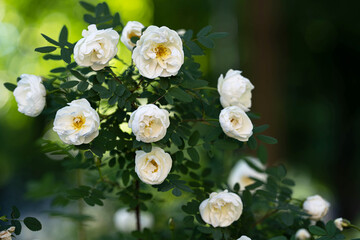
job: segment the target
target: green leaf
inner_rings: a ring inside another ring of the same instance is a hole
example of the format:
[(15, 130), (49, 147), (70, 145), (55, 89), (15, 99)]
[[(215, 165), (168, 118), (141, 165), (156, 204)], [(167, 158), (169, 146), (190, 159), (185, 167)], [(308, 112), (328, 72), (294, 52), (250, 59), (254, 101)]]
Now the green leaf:
[(123, 184), (126, 185), (128, 184), (130, 178), (130, 174), (129, 171), (124, 171), (122, 175)]
[(257, 135), (257, 138), (261, 141), (268, 144), (276, 144), (278, 142), (277, 139), (274, 138), (269, 136), (263, 135)]
[(186, 46), (189, 48), (192, 55), (204, 55), (204, 51), (194, 42), (191, 41), (187, 42), (186, 41)]
[(47, 54), (43, 56), (43, 59), (46, 60), (62, 60), (62, 59), (60, 55)]
[(144, 143), (142, 146), (142, 150), (146, 152), (147, 153), (151, 152), (152, 148), (152, 147), (151, 143)]
[(213, 231), (212, 230), (212, 235), (214, 240), (221, 240), (223, 236), (223, 235), (220, 229), (218, 228), (212, 229)]
[(266, 147), (263, 145), (259, 145), (257, 152), (257, 155), (259, 159), (262, 163), (266, 163), (267, 161), (268, 156)]
[(187, 152), (192, 160), (195, 162), (199, 162), (200, 158), (198, 153), (195, 148), (189, 148), (187, 151)]
[(67, 69), (63, 67), (58, 67), (60, 68), (55, 68), (49, 71), (52, 73), (58, 73), (67, 71)]
[(215, 46), (215, 44), (213, 40), (207, 37), (200, 37), (197, 39), (204, 47), (209, 48), (214, 48)]
[(60, 44), (56, 41), (53, 39), (49, 37), (44, 34), (40, 34), (45, 38), (45, 40), (52, 44), (57, 45), (55, 46), (60, 46)]
[(70, 64), (71, 62), (71, 57), (72, 51), (70, 49), (66, 48), (62, 48), (61, 51), (61, 57), (66, 63)]
[(19, 235), (21, 233), (22, 227), (22, 226), (19, 220), (12, 220), (11, 223), (11, 225), (15, 227), (15, 232), (13, 232), (17, 235)]
[(213, 32), (215, 33), (211, 33), (207, 36), (210, 38), (214, 39), (223, 38), (229, 35), (227, 32)]
[(183, 141), (181, 139), (178, 134), (174, 133), (171, 134), (171, 139), (174, 144), (178, 146), (179, 146), (183, 145)]
[(64, 25), (60, 33), (59, 38), (59, 42), (64, 45), (65, 44), (67, 43), (68, 37), (68, 30), (66, 26)]
[(20, 212), (16, 206), (13, 206), (12, 208), (11, 217), (14, 219), (16, 219), (20, 217)]
[(181, 190), (177, 189), (179, 188), (175, 188), (172, 190), (172, 194), (177, 197), (181, 196), (182, 194)]
[(117, 27), (117, 26), (121, 25), (121, 22), (119, 13), (115, 13), (114, 15), (113, 22), (113, 28)]
[(187, 93), (183, 90), (177, 87), (174, 87), (169, 89), (168, 94), (181, 101), (186, 102), (190, 102), (192, 101), (192, 97)]
[(87, 81), (82, 81), (78, 84), (77, 89), (82, 92), (83, 92), (88, 88), (89, 84)]
[(9, 91), (13, 92), (17, 86), (18, 85), (16, 85), (12, 83), (6, 82), (5, 84), (4, 82), (4, 87), (8, 89)]
[(76, 80), (72, 81), (69, 81), (65, 82), (60, 85), (61, 88), (71, 88), (76, 86), (79, 82), (80, 81), (75, 81)]
[(70, 70), (70, 71), (74, 76), (80, 80), (85, 81), (88, 79), (79, 72), (75, 70)]
[(294, 217), (291, 213), (287, 212), (285, 212), (281, 214), (281, 219), (284, 224), (288, 226), (291, 226), (294, 222)]
[(95, 12), (95, 6), (89, 3), (82, 1), (80, 1), (80, 5), (86, 10), (90, 12)]
[(295, 186), (295, 182), (291, 179), (286, 178), (282, 180), (282, 183), (289, 186)]
[(36, 218), (32, 217), (27, 217), (24, 219), (24, 223), (27, 228), (32, 231), (38, 231), (42, 229), (42, 225), (41, 224)]
[(257, 147), (257, 142), (254, 136), (251, 136), (248, 141), (247, 144), (250, 149), (255, 150)]
[[(185, 79), (180, 85), (185, 88), (198, 88), (203, 87), (208, 85), (208, 81), (204, 80), (192, 79)], [(185, 72), (186, 74), (186, 71)]]
[(263, 124), (265, 125), (258, 126), (253, 129), (253, 133), (259, 133), (264, 131), (269, 128), (269, 125), (267, 124)]
[(35, 51), (42, 53), (49, 53), (55, 51), (57, 48), (53, 46), (46, 46), (44, 47), (40, 47), (35, 49)]
[(287, 240), (287, 238), (283, 236), (277, 236), (275, 237), (274, 237), (268, 240)]
[(325, 236), (327, 234), (325, 230), (317, 226), (313, 225), (309, 227), (310, 234), (311, 233), (315, 235), (321, 236)]
[(195, 146), (198, 142), (200, 138), (200, 133), (198, 131), (194, 131), (190, 137), (188, 141), (188, 144), (191, 146)]
[(208, 25), (209, 26), (206, 26), (200, 30), (197, 34), (198, 39), (199, 37), (207, 35), (212, 30), (212, 26)]
[(95, 24), (96, 23), (96, 19), (91, 15), (89, 14), (85, 14), (84, 17), (84, 21), (90, 24)]
[(328, 223), (327, 221), (326, 227), (325, 225), (327, 233), (330, 235), (334, 235), (336, 233), (337, 229), (333, 221), (329, 221)]

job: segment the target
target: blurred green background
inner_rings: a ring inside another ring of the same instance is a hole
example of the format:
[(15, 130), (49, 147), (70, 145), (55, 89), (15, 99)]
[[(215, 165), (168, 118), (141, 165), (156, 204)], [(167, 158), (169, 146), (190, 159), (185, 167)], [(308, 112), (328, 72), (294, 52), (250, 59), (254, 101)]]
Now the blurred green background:
[[(209, 24), (217, 31), (223, 31), (231, 33), (227, 38), (217, 41), (216, 48), (205, 57), (199, 58), (209, 84), (216, 87), (217, 77), (231, 68), (242, 70), (244, 76), (250, 79), (255, 86), (252, 111), (260, 113), (262, 117), (258, 123), (269, 123), (271, 127), (267, 134), (278, 138), (279, 144), (269, 147), (270, 165), (280, 162), (285, 163), (298, 183), (294, 193), (301, 198), (318, 192), (332, 202), (332, 217), (343, 217), (359, 222), (360, 211), (360, 111), (358, 93), (360, 85), (357, 71), (360, 58), (360, 31), (359, 16), (360, 2), (356, 0), (340, 1), (330, 0), (304, 1), (276, 0), (272, 1), (250, 0), (195, 0), (191, 1), (171, 0), (119, 0), (107, 2), (111, 10), (119, 12), (124, 23), (130, 20), (140, 21), (145, 25), (165, 25), (172, 29), (192, 29), (196, 31)], [(18, 113), (13, 95), (2, 86), (4, 82), (16, 82), (16, 78), (23, 73), (45, 75), (53, 68), (62, 63), (44, 61), (34, 48), (47, 45), (40, 33), (56, 38), (64, 24), (69, 28), (69, 41), (74, 42), (81, 38), (81, 31), (87, 27), (81, 16), (85, 13), (77, 1), (68, 0), (58, 1), (34, 0), (0, 0), (0, 200), (0, 207), (4, 209), (16, 204), (32, 212), (38, 207), (45, 210), (44, 203), (30, 200), (25, 196), (28, 181), (42, 178), (50, 171), (55, 178), (59, 163), (55, 161), (45, 161), (34, 142), (49, 129), (42, 117), (30, 118)], [(131, 54), (120, 42), (118, 56), (128, 62)], [(67, 238), (65, 233), (59, 239)], [(88, 1), (95, 4), (101, 1)]]

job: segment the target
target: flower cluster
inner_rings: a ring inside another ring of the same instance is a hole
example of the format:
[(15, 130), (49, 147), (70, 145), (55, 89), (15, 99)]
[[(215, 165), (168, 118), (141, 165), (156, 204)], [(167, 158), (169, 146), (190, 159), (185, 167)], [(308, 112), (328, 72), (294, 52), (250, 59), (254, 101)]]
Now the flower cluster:
[[(249, 112), (252, 105), (252, 92), (254, 85), (238, 70), (229, 69), (225, 75), (221, 74), (217, 82), (217, 88), (208, 87), (206, 81), (200, 80), (199, 67), (192, 57), (204, 51), (201, 47), (193, 47), (197, 40), (204, 47), (213, 45), (211, 27), (204, 27), (194, 38), (191, 31), (181, 30), (177, 32), (166, 27), (146, 26), (136, 21), (130, 21), (124, 26), (115, 15), (111, 23), (100, 22), (105, 7), (94, 10), (95, 18), (88, 18), (90, 24), (82, 33), (82, 38), (74, 44), (63, 41), (64, 33), (54, 45), (61, 47), (60, 58), (70, 49), (75, 62), (64, 60), (69, 65), (57, 71), (64, 71), (53, 79), (27, 74), (21, 75), (13, 93), (18, 105), (18, 111), (34, 118), (43, 112), (53, 119), (53, 130), (62, 142), (72, 146), (61, 147), (62, 152), (74, 151), (76, 156), (71, 155), (71, 161), (81, 159), (81, 169), (98, 170), (99, 178), (94, 186), (82, 186), (65, 192), (69, 199), (83, 199), (89, 205), (102, 205), (105, 191), (115, 194), (131, 208), (116, 211), (114, 218), (115, 227), (122, 232), (128, 233), (136, 230), (140, 239), (149, 239), (141, 235), (154, 225), (154, 216), (143, 211), (150, 207), (143, 202), (152, 198), (153, 194), (144, 192), (145, 184), (164, 192), (173, 189), (173, 195), (180, 196), (182, 191), (192, 193), (194, 198), (182, 208), (186, 213), (194, 215), (184, 219), (186, 227), (194, 226), (192, 240), (199, 235), (201, 239), (210, 232), (215, 239), (235, 239), (239, 240), (264, 239), (274, 234), (264, 233), (268, 223), (258, 227), (262, 220), (274, 216), (282, 221), (288, 220), (290, 214), (302, 214), (293, 229), (286, 229), (287, 239), (311, 239), (314, 234), (308, 226), (324, 219), (331, 205), (319, 195), (309, 197), (303, 202), (292, 205), (291, 190), (292, 180), (285, 177), (285, 168), (269, 171), (262, 156), (267, 155), (258, 150), (258, 157), (242, 157), (231, 170), (226, 184), (208, 180), (210, 168), (201, 168), (199, 146), (206, 150), (210, 158), (217, 155), (218, 146), (229, 143), (229, 149), (238, 150), (243, 146), (256, 151), (257, 140), (264, 139), (273, 143), (269, 136), (252, 134), (261, 132), (261, 125), (254, 128)], [(123, 73), (117, 74), (112, 70), (114, 61), (121, 60), (117, 55), (119, 40), (131, 53), (131, 63)], [(338, 232), (352, 225), (346, 219), (338, 218), (333, 222)], [(105, 166), (113, 168), (117, 163), (120, 167), (113, 176), (102, 175), (101, 168)], [(10, 240), (15, 228), (0, 232), (0, 239)], [(170, 229), (175, 233), (175, 224), (172, 217), (169, 222)], [(178, 173), (189, 176), (188, 186)], [(208, 90), (212, 90), (220, 96), (214, 100)], [(215, 124), (211, 124), (207, 121), (219, 121), (221, 129)], [(262, 216), (261, 205), (268, 211)], [(57, 47), (45, 47), (46, 52)], [(52, 93), (59, 94), (59, 98), (53, 98)], [(205, 123), (197, 129), (197, 122)], [(85, 4), (89, 12), (93, 8)], [(213, 109), (221, 108), (220, 114)], [(201, 136), (204, 131), (208, 136)]]
[(254, 87), (249, 80), (241, 75), (241, 71), (230, 69), (225, 76), (225, 77), (221, 74), (218, 80), (218, 91), (220, 95), (220, 100), (221, 104), (224, 108), (220, 114), (219, 120), (222, 128), (226, 135), (240, 141), (245, 142), (250, 138), (253, 133), (253, 125), (249, 117), (247, 116), (246, 111), (248, 111), (251, 106), (251, 91)]

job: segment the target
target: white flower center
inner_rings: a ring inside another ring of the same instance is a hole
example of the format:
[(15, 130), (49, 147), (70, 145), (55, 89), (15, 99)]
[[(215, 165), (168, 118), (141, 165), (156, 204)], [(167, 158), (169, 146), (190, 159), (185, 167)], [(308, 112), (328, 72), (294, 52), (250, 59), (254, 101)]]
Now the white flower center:
[(78, 117), (74, 117), (73, 120), (73, 125), (74, 129), (79, 130), (81, 129), (84, 124), (86, 120), (84, 116), (76, 116)]

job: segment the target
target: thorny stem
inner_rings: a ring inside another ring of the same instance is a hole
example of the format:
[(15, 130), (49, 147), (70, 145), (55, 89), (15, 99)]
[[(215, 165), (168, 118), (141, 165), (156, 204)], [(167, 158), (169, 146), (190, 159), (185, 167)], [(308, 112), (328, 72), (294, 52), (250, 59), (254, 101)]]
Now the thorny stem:
[(143, 83), (144, 78), (141, 78), (141, 79), (136, 88), (132, 90), (129, 91), (132, 93), (136, 91), (136, 90), (140, 88), (142, 81)]
[(161, 96), (153, 102), (151, 103), (154, 104), (162, 98), (167, 94), (167, 92)]
[[(137, 180), (135, 181), (136, 195), (136, 200), (138, 203), (135, 209), (136, 213), (136, 223), (137, 231), (141, 231), (141, 226), (140, 209), (140, 205), (138, 201), (139, 201), (139, 191), (140, 187), (139, 180)], [(141, 240), (140, 238), (139, 240)]]
[(266, 219), (279, 211), (279, 209), (274, 209), (274, 210), (267, 213), (261, 218), (256, 221), (253, 225), (253, 227), (264, 221)]
[(199, 87), (197, 88), (193, 88), (193, 90), (210, 90), (217, 91), (217, 88), (211, 87)]
[(116, 80), (121, 84), (124, 84), (122, 82), (116, 75), (112, 70), (110, 67), (110, 71), (108, 71), (114, 78)]
[(201, 122), (208, 125), (212, 125), (208, 122), (210, 121), (214, 121), (218, 122), (220, 120), (216, 119), (184, 119), (181, 121), (186, 122)]
[[(86, 240), (86, 233), (84, 227), (83, 222), (80, 221), (78, 224), (78, 239), (81, 240)], [(80, 215), (84, 214), (83, 213), (84, 208), (83, 203), (81, 200), (78, 200), (78, 210)], [(76, 173), (77, 181), (78, 186), (82, 185), (81, 172), (79, 169)]]

